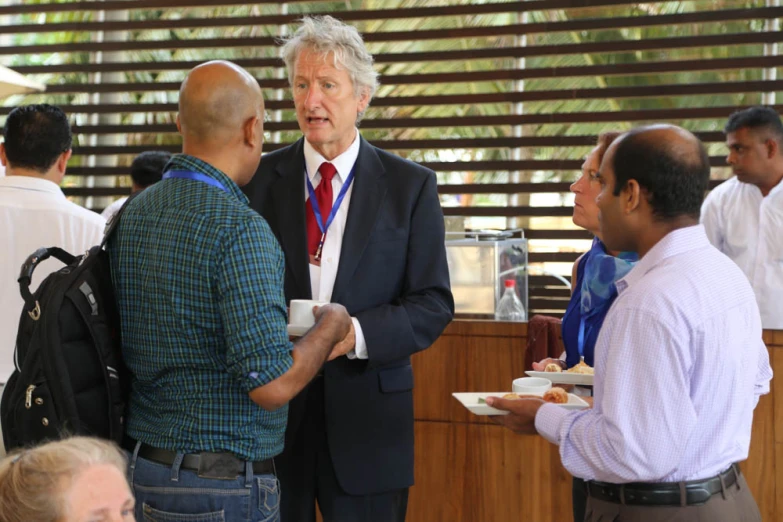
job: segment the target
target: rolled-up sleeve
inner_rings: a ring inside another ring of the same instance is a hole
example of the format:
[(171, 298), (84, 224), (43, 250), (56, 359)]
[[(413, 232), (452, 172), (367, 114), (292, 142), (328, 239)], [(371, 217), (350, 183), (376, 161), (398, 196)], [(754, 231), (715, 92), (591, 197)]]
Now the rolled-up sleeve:
[(288, 338), (286, 327), (286, 306), (281, 282), (284, 277), (284, 256), (270, 229), (264, 220), (260, 216), (248, 220), (232, 234), (222, 250), (216, 282), (218, 288), (219, 304), (226, 340), (228, 370), (239, 380), (246, 391), (265, 385), (284, 374), (293, 364), (291, 343)]

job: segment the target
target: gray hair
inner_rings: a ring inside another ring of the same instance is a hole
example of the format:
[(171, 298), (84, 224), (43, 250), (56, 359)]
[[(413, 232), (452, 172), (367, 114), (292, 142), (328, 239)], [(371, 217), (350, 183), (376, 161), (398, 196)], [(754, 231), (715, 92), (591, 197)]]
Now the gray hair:
[[(301, 20), (302, 24), (291, 37), (285, 39), (281, 51), (288, 73), (289, 84), (293, 87), (293, 78), (295, 62), (302, 51), (307, 49), (324, 56), (333, 53), (335, 68), (347, 70), (353, 84), (354, 92), (358, 98), (364, 90), (371, 100), (379, 85), (378, 74), (373, 68), (374, 61), (357, 29), (328, 15), (323, 16), (305, 17)], [(363, 114), (359, 114), (360, 120)]]

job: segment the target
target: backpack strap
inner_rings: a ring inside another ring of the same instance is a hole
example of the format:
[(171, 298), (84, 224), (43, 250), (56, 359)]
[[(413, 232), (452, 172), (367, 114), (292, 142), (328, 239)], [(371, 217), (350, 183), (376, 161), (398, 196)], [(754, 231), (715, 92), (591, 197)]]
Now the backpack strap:
[(128, 205), (133, 199), (143, 192), (141, 190), (130, 195), (129, 197), (116, 213), (109, 220), (106, 225), (103, 238), (100, 245), (103, 249), (116, 228), (119, 222), (121, 216)]
[(36, 320), (40, 313), (40, 309), (29, 288), (34, 270), (42, 262), (53, 257), (68, 265), (72, 264), (77, 258), (59, 247), (44, 247), (37, 250), (26, 259), (22, 266), (18, 282), (20, 286), (20, 293), (25, 302), (25, 310)]

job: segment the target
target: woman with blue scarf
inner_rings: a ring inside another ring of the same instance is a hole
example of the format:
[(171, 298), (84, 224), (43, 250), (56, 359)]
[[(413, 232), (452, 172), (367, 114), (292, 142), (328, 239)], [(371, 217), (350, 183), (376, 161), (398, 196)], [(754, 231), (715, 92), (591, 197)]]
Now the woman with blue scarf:
[[(599, 232), (598, 209), (594, 201), (600, 190), (596, 175), (605, 151), (620, 133), (604, 133), (599, 136), (597, 145), (586, 158), (582, 166), (582, 176), (569, 187), (575, 195), (573, 222), (591, 232), (595, 236), (591, 249), (575, 261), (572, 273), (572, 295), (562, 322), (562, 335), (565, 348), (564, 359), (546, 359), (533, 365), (534, 370), (543, 371), (547, 364), (560, 364), (563, 369), (569, 368), (579, 363), (582, 358), (587, 365), (593, 366), (595, 345), (606, 314), (617, 295), (615, 283), (632, 269), (638, 257), (635, 253), (613, 252), (607, 250), (601, 240)], [(574, 476), (572, 499), (575, 522), (584, 521), (587, 500), (584, 481)]]

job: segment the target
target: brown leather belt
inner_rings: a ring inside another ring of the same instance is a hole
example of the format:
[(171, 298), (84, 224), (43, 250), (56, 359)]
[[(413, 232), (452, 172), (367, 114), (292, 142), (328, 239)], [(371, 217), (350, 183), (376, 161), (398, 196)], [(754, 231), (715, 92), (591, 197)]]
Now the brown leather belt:
[(733, 464), (727, 470), (712, 478), (702, 480), (673, 483), (639, 483), (615, 484), (590, 480), (586, 484), (588, 495), (597, 499), (609, 502), (630, 505), (667, 506), (700, 505), (704, 504), (714, 495), (736, 484), (741, 471), (737, 464)]
[[(200, 452), (184, 455), (180, 468), (197, 472), (201, 475), (208, 475), (211, 471), (204, 468), (209, 467), (214, 467), (215, 463), (224, 470), (239, 476), (244, 475), (246, 462), (231, 454), (227, 453)], [(142, 443), (138, 453), (139, 457), (164, 465), (173, 465), (178, 453), (174, 451), (161, 449)], [(273, 459), (264, 460), (252, 462), (253, 474), (275, 474)], [(133, 453), (137, 442), (127, 437), (122, 444), (124, 448)]]

